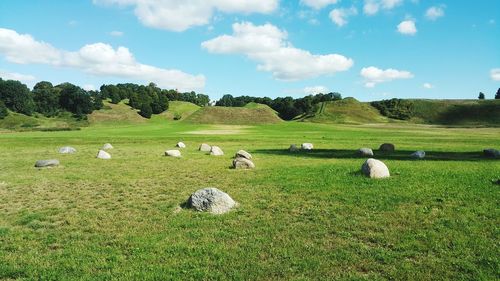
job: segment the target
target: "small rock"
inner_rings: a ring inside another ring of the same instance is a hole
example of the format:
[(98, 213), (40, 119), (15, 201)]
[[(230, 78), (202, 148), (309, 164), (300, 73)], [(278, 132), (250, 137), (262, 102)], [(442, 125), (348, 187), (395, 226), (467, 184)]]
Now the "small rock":
[(181, 148), (186, 148), (186, 145), (182, 142), (178, 142), (176, 145), (176, 147)]
[(59, 149), (59, 153), (64, 154), (71, 154), (76, 153), (76, 149), (72, 147), (68, 146), (64, 146), (66, 147), (62, 147)]
[(394, 152), (395, 150), (395, 145), (390, 143), (385, 143), (381, 145), (380, 144), (379, 150), (385, 152)]
[(211, 146), (207, 144), (204, 143), (200, 145), (199, 150), (199, 151), (206, 152), (210, 152), (211, 150)]
[(381, 161), (372, 158), (368, 158), (364, 163), (361, 168), (362, 173), (366, 176), (372, 178), (385, 178), (390, 176), (389, 170), (385, 164)]
[(177, 157), (181, 157), (181, 152), (178, 150), (168, 150), (166, 151), (165, 152), (165, 156)]
[(109, 143), (107, 143), (103, 145), (102, 150), (104, 150), (113, 149), (114, 147)]
[(198, 211), (204, 211), (209, 212), (213, 214), (222, 214), (228, 212), (231, 208), (235, 207), (237, 203), (226, 193), (216, 188), (204, 188), (197, 191), (191, 195), (187, 202), (187, 206), (194, 209)]
[(367, 156), (372, 156), (374, 155), (372, 149), (368, 148), (360, 148), (359, 150), (358, 148), (357, 154), (360, 156), (366, 157)]
[(220, 156), (224, 155), (224, 154), (221, 148), (217, 146), (212, 146), (211, 148), (210, 155), (216, 156)]
[(295, 152), (299, 151), (299, 149), (296, 144), (292, 144), (291, 146), (290, 144), (289, 151), (291, 152)]
[(424, 159), (426, 154), (425, 151), (419, 150), (420, 151), (416, 151), (410, 155), (412, 156), (411, 157), (415, 159)]
[(303, 143), (301, 146), (302, 149), (305, 150), (312, 150), (313, 148), (313, 144), (311, 143)]
[(40, 160), (36, 161), (35, 166), (35, 167), (39, 168), (48, 167), (54, 167), (59, 165), (60, 164), (58, 160), (56, 159), (51, 159), (47, 160)]
[(99, 150), (99, 151), (96, 157), (100, 159), (111, 159), (111, 155), (107, 152), (103, 150)]
[(250, 160), (246, 158), (240, 157), (238, 157), (233, 160), (233, 168), (236, 169), (251, 169), (255, 168), (255, 164)]
[(249, 160), (253, 159), (252, 158), (252, 155), (249, 153), (243, 150), (239, 150), (235, 155), (236, 158), (239, 157), (245, 158)]
[(484, 156), (490, 158), (500, 158), (500, 151), (496, 149), (490, 148), (483, 150), (483, 152)]

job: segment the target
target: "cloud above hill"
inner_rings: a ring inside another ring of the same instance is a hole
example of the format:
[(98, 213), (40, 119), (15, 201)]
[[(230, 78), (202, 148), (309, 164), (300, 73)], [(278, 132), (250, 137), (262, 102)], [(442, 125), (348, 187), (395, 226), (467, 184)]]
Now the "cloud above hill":
[(407, 71), (403, 71), (390, 68), (385, 70), (372, 66), (361, 69), (360, 75), (365, 79), (365, 87), (370, 88), (374, 88), (378, 83), (388, 82), (399, 79), (409, 79), (414, 77), (414, 75)]

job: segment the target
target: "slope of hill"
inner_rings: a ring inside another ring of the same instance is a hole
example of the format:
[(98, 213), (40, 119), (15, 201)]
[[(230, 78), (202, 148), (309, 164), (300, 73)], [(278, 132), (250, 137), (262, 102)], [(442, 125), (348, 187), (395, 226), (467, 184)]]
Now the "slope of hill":
[(117, 104), (114, 104), (104, 101), (104, 105), (103, 109), (97, 110), (88, 115), (88, 119), (89, 123), (93, 125), (102, 124), (106, 125), (106, 124), (129, 123), (141, 123), (146, 122), (147, 119), (139, 115), (137, 110), (132, 108), (126, 104), (127, 100), (125, 100)]
[(0, 130), (29, 131), (49, 131), (72, 130), (88, 125), (88, 121), (84, 120), (78, 120), (73, 118), (71, 114), (66, 112), (62, 113), (57, 117), (53, 117), (49, 118), (37, 113), (32, 116), (28, 116), (23, 114), (13, 112), (9, 112), (9, 115), (4, 118), (5, 119), (0, 119)]
[(242, 107), (222, 107), (218, 106), (202, 107), (187, 118), (185, 122), (207, 124), (225, 124), (240, 125), (263, 124), (277, 123), (282, 121), (276, 114), (274, 110), (265, 105), (260, 105), (254, 108)]
[(189, 102), (179, 101), (170, 101), (169, 104), (169, 108), (166, 112), (159, 114), (159, 118), (165, 118), (168, 120), (183, 120), (185, 119), (195, 112), (200, 109), (200, 106), (194, 104)]
[(320, 123), (345, 123), (352, 124), (375, 123), (386, 122), (389, 120), (380, 114), (376, 109), (369, 104), (360, 102), (353, 98), (346, 98), (341, 100), (320, 103), (318, 110), (314, 115), (299, 118), (300, 121)]

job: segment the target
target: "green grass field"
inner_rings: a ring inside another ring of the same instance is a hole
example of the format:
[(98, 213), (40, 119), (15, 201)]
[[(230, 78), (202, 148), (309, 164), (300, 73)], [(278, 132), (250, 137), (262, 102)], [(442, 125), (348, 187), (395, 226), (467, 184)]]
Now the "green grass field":
[[(483, 148), (500, 147), (500, 128), (463, 129), (401, 124), (356, 125), (335, 125), (295, 122), (253, 126), (203, 125), (154, 119), (140, 124), (105, 123), (75, 131), (45, 132), (1, 132), (0, 138), (0, 279), (8, 280), (272, 280), (497, 280), (500, 276), (499, 259), (500, 189), (490, 181), (500, 178), (500, 161), (481, 158)], [(179, 208), (193, 191), (205, 187), (217, 187), (232, 196), (241, 205), (229, 214), (217, 216)], [(377, 148), (383, 141), (396, 144), (397, 153), (390, 155), (375, 154), (388, 165), (392, 175), (389, 179), (371, 180), (358, 174), (364, 159), (353, 156), (355, 150), (361, 147)], [(230, 170), (231, 157), (240, 148), (253, 153), (256, 170)], [(178, 141), (184, 141), (188, 146), (181, 159), (163, 157), (163, 152)], [(196, 150), (201, 142), (220, 146), (227, 154), (222, 157), (211, 157)], [(291, 143), (313, 142), (316, 148), (312, 152), (290, 154), (286, 150)], [(98, 149), (107, 141), (114, 145), (111, 161), (95, 159)], [(58, 158), (62, 164), (57, 168), (37, 170), (33, 166), (36, 160)], [(418, 149), (427, 151), (427, 160), (410, 161), (407, 155)], [(66, 145), (74, 146), (78, 151), (75, 155), (59, 155), (56, 149)]]

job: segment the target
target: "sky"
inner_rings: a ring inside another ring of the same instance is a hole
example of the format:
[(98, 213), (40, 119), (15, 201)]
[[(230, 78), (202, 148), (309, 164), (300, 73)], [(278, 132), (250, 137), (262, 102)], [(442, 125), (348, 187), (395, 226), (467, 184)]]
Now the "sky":
[(335, 92), (364, 101), (397, 98), (475, 99), (481, 91), (492, 99), (500, 85), (500, 0), (458, 1), (454, 0), (153, 0), (0, 0), (0, 77), (22, 81), (31, 88), (39, 81), (49, 81), (55, 84), (70, 82), (88, 90), (97, 89), (103, 84), (130, 83), (147, 84), (152, 81), (162, 88), (205, 93), (215, 100), (225, 94), (275, 97), (282, 96), (301, 97), (308, 94)]

